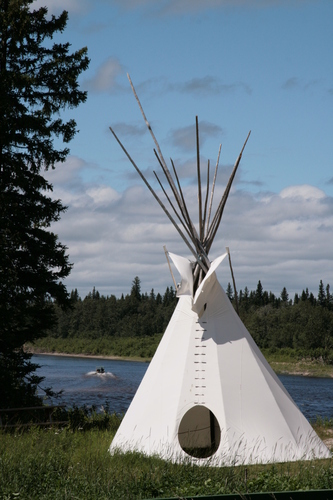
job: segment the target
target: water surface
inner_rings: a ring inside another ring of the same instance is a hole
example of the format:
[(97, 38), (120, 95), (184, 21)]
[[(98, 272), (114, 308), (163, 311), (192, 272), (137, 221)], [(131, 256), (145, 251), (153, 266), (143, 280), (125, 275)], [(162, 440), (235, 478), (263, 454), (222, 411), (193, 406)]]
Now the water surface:
[[(36, 373), (45, 377), (44, 386), (50, 386), (56, 391), (65, 390), (59, 401), (69, 406), (95, 405), (99, 409), (108, 402), (111, 411), (118, 413), (124, 413), (128, 408), (149, 364), (140, 362), (59, 356), (39, 355), (34, 355), (32, 360), (42, 366)], [(319, 378), (285, 375), (280, 375), (279, 378), (304, 415), (309, 419), (313, 419), (319, 416), (323, 418), (333, 418), (333, 379), (327, 378)], [(105, 375), (95, 375), (96, 368), (102, 365), (106, 371)]]
[[(42, 366), (37, 370), (37, 374), (45, 377), (44, 386), (51, 386), (54, 391), (65, 391), (57, 403), (63, 403), (69, 406), (95, 405), (99, 408), (108, 402), (111, 412), (123, 413), (127, 410), (149, 364), (142, 362), (85, 358), (61, 356), (34, 355), (32, 360)], [(96, 375), (96, 369), (102, 365), (106, 373), (102, 375)]]

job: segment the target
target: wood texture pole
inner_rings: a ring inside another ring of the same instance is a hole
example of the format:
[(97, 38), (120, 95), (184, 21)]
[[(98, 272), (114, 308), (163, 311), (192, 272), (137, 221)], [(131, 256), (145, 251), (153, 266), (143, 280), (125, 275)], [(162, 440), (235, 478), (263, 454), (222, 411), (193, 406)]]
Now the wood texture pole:
[(200, 259), (200, 257), (190, 244), (171, 215), (166, 208), (153, 189), (150, 185), (125, 148), (111, 127), (109, 127), (111, 132), (127, 157), (137, 171), (140, 176), (152, 194), (163, 210), (178, 232), (185, 243), (188, 247), (195, 258), (199, 265), (203, 268), (204, 272), (207, 272), (208, 268)]
[(158, 154), (155, 152), (158, 159), (168, 180), (170, 186), (171, 186), (178, 203), (179, 197), (178, 193), (174, 184), (172, 177), (165, 161), (161, 150), (158, 142), (154, 134), (151, 126), (148, 121), (140, 101), (133, 84), (131, 80), (130, 76), (127, 72), (128, 79), (135, 98), (137, 102), (145, 122), (150, 133), (156, 146)]
[[(154, 152), (157, 159), (159, 163), (173, 193), (177, 202), (179, 208), (183, 216), (185, 221), (186, 221), (186, 217), (184, 214), (186, 213), (188, 216), (188, 212), (186, 206), (183, 202), (182, 198), (179, 194), (173, 182), (171, 185), (169, 178), (165, 169), (155, 149), (154, 148)], [(192, 241), (195, 245), (197, 247), (196, 241), (199, 239), (197, 232), (189, 216), (188, 217), (188, 227), (192, 235)]]
[(234, 290), (235, 301), (236, 309), (237, 314), (239, 315), (238, 299), (236, 285), (233, 270), (231, 262), (231, 257), (229, 247), (226, 247), (226, 248), (228, 255), (230, 268), (233, 282)]
[(203, 239), (205, 235), (205, 227), (206, 223), (207, 209), (208, 198), (209, 186), (210, 162), (208, 159), (207, 171), (207, 175), (206, 192), (204, 208), (204, 212), (202, 225), (203, 229)]
[(169, 268), (169, 270), (173, 280), (175, 288), (176, 293), (177, 291), (177, 286), (176, 281), (173, 274), (169, 258), (167, 249), (165, 245), (163, 247), (167, 261)]
[(211, 224), (206, 238), (205, 245), (207, 249), (207, 253), (209, 250), (215, 237), (217, 231), (220, 224), (226, 202), (230, 192), (231, 186), (238, 168), (243, 152), (250, 135), (251, 131), (250, 131), (245, 141), (241, 151), (235, 163), (232, 173), (230, 177), (227, 185)]
[(214, 194), (215, 186), (217, 175), (221, 150), (222, 145), (220, 143), (219, 150), (217, 160), (215, 168), (214, 176), (213, 180), (211, 193), (209, 207), (208, 215), (207, 219), (206, 234), (207, 236), (208, 231), (211, 213), (213, 200)]
[(178, 219), (187, 233), (191, 240), (192, 240), (193, 236), (190, 232), (188, 228), (185, 224), (176, 210), (171, 200), (157, 175), (155, 171), (153, 171), (154, 174), (162, 190), (170, 205)]
[(199, 137), (199, 133), (198, 116), (196, 116), (196, 139), (197, 161), (197, 170), (198, 190), (198, 194), (199, 216), (199, 231), (200, 241), (203, 241), (203, 237), (202, 216), (202, 202), (201, 183), (200, 162), (200, 156)]

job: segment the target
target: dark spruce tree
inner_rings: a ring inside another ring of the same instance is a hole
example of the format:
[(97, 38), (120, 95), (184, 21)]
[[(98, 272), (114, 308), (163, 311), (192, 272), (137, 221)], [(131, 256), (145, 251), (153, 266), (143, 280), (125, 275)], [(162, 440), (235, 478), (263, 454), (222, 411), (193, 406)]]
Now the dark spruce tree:
[(318, 304), (322, 306), (325, 306), (326, 304), (326, 297), (325, 288), (322, 280), (320, 280), (319, 288), (318, 293)]
[(53, 200), (49, 195), (53, 187), (43, 176), (43, 171), (66, 159), (69, 148), (58, 149), (54, 148), (54, 138), (60, 138), (66, 145), (76, 133), (75, 120), (63, 121), (59, 113), (66, 108), (74, 108), (86, 100), (86, 93), (79, 90), (78, 77), (89, 65), (86, 47), (71, 54), (69, 43), (52, 43), (53, 36), (65, 29), (68, 17), (65, 11), (59, 17), (48, 16), (46, 7), (32, 11), (31, 0), (0, 0), (0, 382), (1, 390), (0, 407), (5, 408), (37, 404), (41, 401), (37, 394), (37, 387), (41, 380), (35, 374), (36, 365), (31, 362), (31, 356), (23, 351), (24, 344), (42, 336), (53, 326), (55, 319), (52, 304), (56, 302), (63, 307), (69, 305), (70, 299), (62, 280), (70, 273), (71, 268), (65, 246), (58, 241), (57, 235), (50, 230), (51, 223), (57, 221), (65, 209), (60, 200)]

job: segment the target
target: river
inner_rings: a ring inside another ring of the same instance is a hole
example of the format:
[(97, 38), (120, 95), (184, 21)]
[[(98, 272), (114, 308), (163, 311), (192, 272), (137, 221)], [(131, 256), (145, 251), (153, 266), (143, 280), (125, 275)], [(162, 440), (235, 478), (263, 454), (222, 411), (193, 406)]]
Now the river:
[[(42, 366), (35, 373), (45, 377), (44, 386), (51, 386), (54, 391), (64, 391), (61, 397), (56, 403), (63, 403), (69, 406), (95, 405), (99, 409), (107, 403), (111, 412), (123, 413), (127, 410), (148, 366), (148, 363), (105, 359), (102, 360), (84, 357), (54, 356), (40, 354), (32, 356), (32, 361)], [(333, 378), (319, 378), (285, 375), (280, 375), (279, 378), (302, 412), (309, 419), (313, 419), (317, 416), (331, 418), (333, 417)], [(96, 375), (96, 367), (103, 365), (106, 374)]]

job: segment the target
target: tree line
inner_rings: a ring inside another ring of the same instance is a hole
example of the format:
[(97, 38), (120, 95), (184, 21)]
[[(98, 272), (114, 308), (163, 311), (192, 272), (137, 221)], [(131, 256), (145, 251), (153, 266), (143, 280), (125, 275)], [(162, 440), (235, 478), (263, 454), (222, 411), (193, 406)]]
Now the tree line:
[[(319, 348), (329, 350), (333, 347), (333, 296), (330, 292), (330, 286), (320, 281), (317, 297), (306, 289), (300, 294), (296, 294), (291, 300), (285, 286), (279, 296), (264, 290), (260, 280), (256, 289), (251, 291), (246, 287), (237, 293), (239, 315), (260, 348), (290, 348), (310, 350)], [(76, 290), (71, 291), (72, 309), (65, 311), (54, 304), (58, 325), (49, 331), (48, 336), (62, 338), (80, 338), (125, 337), (151, 336), (157, 333), (163, 333), (168, 324), (177, 302), (176, 291), (171, 287), (167, 287), (164, 294), (155, 293), (153, 288), (149, 294), (141, 292), (141, 283), (139, 277), (135, 277), (129, 294), (117, 298), (113, 295), (104, 297), (95, 288), (82, 300)], [(229, 282), (226, 292), (235, 308), (236, 298), (232, 287)]]
[(114, 295), (108, 296), (101, 295), (94, 287), (82, 301), (76, 289), (71, 292), (72, 309), (64, 310), (56, 305), (54, 305), (58, 321), (56, 326), (48, 332), (50, 336), (63, 338), (72, 337), (80, 337), (92, 339), (102, 337), (127, 337), (150, 336), (164, 331), (169, 321), (177, 302), (176, 293), (173, 287), (167, 287), (164, 294), (156, 293), (152, 289), (149, 294), (141, 292), (141, 283), (139, 277), (134, 277), (130, 293), (119, 298)]
[[(333, 296), (330, 292), (330, 284), (325, 285), (320, 279), (317, 297), (306, 288), (301, 294), (296, 293), (291, 300), (286, 288), (283, 288), (279, 297), (270, 292), (264, 291), (260, 280), (255, 291), (250, 291), (246, 288), (238, 293), (239, 314), (243, 322), (260, 348), (286, 348), (299, 349), (310, 352), (317, 350), (323, 350), (328, 353), (333, 347)], [(234, 295), (229, 293), (232, 289), (228, 287), (227, 292), (231, 301), (236, 302)]]

